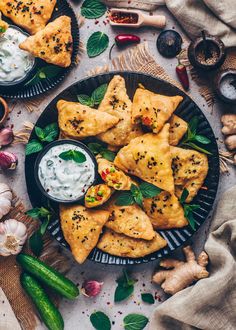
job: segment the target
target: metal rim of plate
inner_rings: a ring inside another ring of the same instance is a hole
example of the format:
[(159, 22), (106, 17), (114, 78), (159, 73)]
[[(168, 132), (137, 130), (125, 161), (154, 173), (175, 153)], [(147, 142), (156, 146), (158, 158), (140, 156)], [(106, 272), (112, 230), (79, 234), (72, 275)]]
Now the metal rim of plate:
[[(56, 104), (59, 99), (77, 102), (76, 94), (86, 94), (90, 95), (93, 90), (102, 84), (109, 82), (115, 74), (119, 74), (125, 78), (128, 95), (132, 99), (139, 82), (151, 91), (170, 96), (180, 95), (185, 98), (174, 113), (178, 115), (183, 119), (189, 122), (193, 116), (199, 116), (199, 134), (205, 135), (212, 141), (209, 147), (212, 154), (208, 157), (209, 161), (209, 170), (204, 185), (208, 187), (208, 190), (200, 190), (192, 202), (200, 205), (200, 208), (193, 213), (196, 221), (196, 231), (194, 232), (189, 226), (179, 229), (163, 230), (157, 231), (168, 241), (168, 246), (156, 252), (141, 258), (133, 259), (135, 258), (118, 257), (103, 252), (96, 248), (89, 254), (89, 259), (98, 263), (114, 265), (125, 265), (146, 263), (167, 256), (176, 249), (185, 244), (201, 226), (208, 217), (213, 206), (217, 191), (219, 179), (219, 156), (217, 143), (212, 129), (204, 114), (191, 98), (175, 86), (165, 81), (143, 73), (129, 72), (109, 72), (111, 73), (101, 74), (78, 81), (60, 93), (46, 108), (39, 118), (36, 124), (38, 126), (43, 127), (50, 123), (57, 121), (57, 115)], [(47, 202), (37, 189), (33, 177), (33, 169), (36, 156), (32, 155), (25, 158), (25, 172), (28, 194), (33, 207), (38, 207)], [(69, 248), (64, 238), (58, 218), (50, 224), (48, 229), (52, 236), (64, 247)], [(30, 140), (35, 138), (35, 133), (33, 129)]]
[[(71, 19), (71, 29), (73, 40), (73, 51), (72, 55), (71, 64), (69, 68), (64, 68), (60, 71), (56, 77), (52, 78), (47, 78), (34, 85), (30, 86), (19, 85), (15, 85), (11, 87), (0, 87), (0, 96), (5, 98), (18, 99), (25, 99), (35, 97), (47, 92), (55, 87), (62, 82), (69, 72), (75, 66), (77, 62), (77, 58), (79, 50), (79, 28), (77, 19), (74, 11), (69, 3), (65, 0), (57, 1), (52, 16), (49, 22), (50, 22), (63, 15), (69, 16)], [(48, 65), (46, 62), (36, 58), (37, 64), (33, 72), (29, 77), (28, 82), (37, 71), (41, 67)], [(7, 21), (14, 25), (13, 22), (6, 18), (6, 22)], [(58, 8), (58, 10), (55, 9)]]

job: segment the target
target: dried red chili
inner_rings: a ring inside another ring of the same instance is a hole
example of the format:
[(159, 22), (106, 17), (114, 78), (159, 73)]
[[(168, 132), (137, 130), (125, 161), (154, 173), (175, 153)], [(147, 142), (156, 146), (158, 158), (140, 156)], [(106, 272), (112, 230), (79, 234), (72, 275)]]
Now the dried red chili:
[(176, 73), (180, 82), (184, 89), (185, 90), (187, 91), (189, 88), (189, 81), (188, 74), (186, 68), (187, 67), (179, 62), (177, 66), (176, 67)]
[(113, 12), (109, 17), (111, 21), (116, 22), (114, 23), (127, 24), (135, 24), (137, 23), (139, 18), (138, 16), (139, 15), (135, 13), (117, 12)]

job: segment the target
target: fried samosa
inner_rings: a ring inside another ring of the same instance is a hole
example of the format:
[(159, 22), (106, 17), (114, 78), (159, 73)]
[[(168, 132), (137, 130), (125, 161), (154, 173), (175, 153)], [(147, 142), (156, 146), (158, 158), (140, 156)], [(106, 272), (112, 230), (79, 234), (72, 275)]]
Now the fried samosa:
[(81, 139), (86, 137), (93, 136), (99, 133), (107, 130), (117, 124), (119, 120), (118, 118), (107, 113), (103, 113), (87, 106), (81, 104), (77, 102), (70, 102), (63, 100), (59, 100), (57, 104), (58, 114), (58, 120), (60, 129), (63, 134), (68, 137), (76, 139)]
[(184, 189), (188, 190), (189, 194), (185, 202), (191, 202), (203, 184), (208, 172), (208, 159), (206, 155), (194, 150), (178, 148), (179, 147), (171, 147), (172, 162), (172, 166), (174, 177), (175, 189), (175, 193), (178, 198), (180, 198)]
[(114, 165), (114, 163), (109, 161), (104, 158), (97, 156), (96, 159), (97, 159), (98, 167), (98, 172), (103, 180), (105, 181), (108, 186), (113, 188), (116, 190), (129, 190), (131, 186), (132, 182), (131, 178), (128, 176), (121, 170)]
[(111, 196), (114, 190), (107, 185), (105, 184), (99, 184), (95, 186), (91, 186), (88, 190), (85, 196), (85, 206), (88, 208), (92, 208), (103, 205)]
[(167, 96), (154, 93), (148, 90), (142, 88), (138, 88), (135, 93), (133, 101), (132, 110), (132, 123), (141, 123), (146, 126), (155, 133), (158, 133), (169, 119), (178, 106), (181, 101), (183, 100), (183, 96)]
[(163, 191), (157, 196), (152, 198), (144, 199), (143, 204), (144, 210), (151, 220), (152, 224), (155, 229), (161, 229), (180, 228), (188, 225), (188, 222), (184, 215), (184, 211), (177, 197), (173, 194)]
[(20, 48), (30, 53), (34, 56), (42, 59), (48, 63), (56, 65), (62, 67), (69, 67), (71, 64), (71, 57), (73, 49), (73, 41), (71, 31), (71, 18), (67, 16), (61, 16), (49, 23), (43, 30), (39, 31), (33, 36), (29, 37), (19, 45)]
[(170, 133), (169, 141), (170, 145), (174, 146), (178, 145), (178, 144), (183, 137), (185, 133), (186, 133), (188, 128), (188, 124), (182, 119), (179, 117), (175, 115), (172, 115), (169, 121), (170, 127), (169, 131)]
[(61, 226), (65, 239), (70, 246), (73, 255), (78, 263), (83, 263), (97, 243), (103, 227), (108, 219), (109, 215), (109, 211), (99, 210), (87, 210), (84, 206), (78, 205), (60, 205), (60, 216)]
[(166, 246), (167, 244), (166, 240), (161, 237), (158, 233), (156, 233), (154, 239), (150, 241), (128, 237), (122, 234), (115, 233), (107, 228), (105, 232), (99, 241), (97, 247), (101, 250), (112, 255), (123, 257), (138, 258), (143, 257), (147, 255), (157, 251)]
[(126, 146), (119, 151), (113, 163), (119, 168), (125, 172), (138, 177), (145, 181), (153, 184), (164, 190), (174, 193), (174, 183), (171, 165), (171, 158), (169, 142), (169, 124), (166, 124), (159, 134), (148, 133), (140, 137), (134, 139)]
[(3, 14), (5, 16), (9, 18), (17, 25), (23, 28), (31, 34), (35, 34), (36, 33), (44, 28), (51, 17), (57, 0), (0, 0), (0, 10)]
[(127, 144), (134, 138), (143, 134), (140, 126), (135, 124), (131, 124), (131, 108), (132, 104), (127, 94), (124, 78), (118, 75), (115, 75), (109, 84), (105, 95), (102, 101), (99, 106), (98, 110), (115, 116), (119, 119), (119, 123), (114, 127), (104, 133), (97, 136), (100, 140), (112, 146), (123, 146)]
[(127, 206), (119, 206), (115, 205), (116, 200), (114, 198), (104, 206), (106, 210), (110, 212), (109, 218), (105, 226), (109, 228), (118, 233), (125, 234), (126, 236), (148, 240), (152, 240), (155, 236), (156, 233), (153, 229), (150, 219), (142, 209), (136, 204)]

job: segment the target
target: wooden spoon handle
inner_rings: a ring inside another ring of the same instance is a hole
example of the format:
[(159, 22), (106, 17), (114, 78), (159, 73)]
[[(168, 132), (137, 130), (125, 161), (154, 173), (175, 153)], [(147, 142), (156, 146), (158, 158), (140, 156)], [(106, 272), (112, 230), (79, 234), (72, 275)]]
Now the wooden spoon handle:
[(155, 15), (151, 16), (143, 14), (143, 20), (142, 25), (146, 25), (155, 27), (160, 28), (164, 28), (166, 24), (166, 17), (163, 15)]

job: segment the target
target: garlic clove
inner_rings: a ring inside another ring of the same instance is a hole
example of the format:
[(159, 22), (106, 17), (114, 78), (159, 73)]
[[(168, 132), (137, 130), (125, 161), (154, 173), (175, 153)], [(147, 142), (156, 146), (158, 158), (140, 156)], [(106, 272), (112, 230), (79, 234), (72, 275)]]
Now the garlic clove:
[(8, 170), (6, 169), (14, 170), (16, 167), (18, 163), (18, 159), (16, 155), (10, 152), (2, 151), (0, 151), (0, 168), (3, 170)]
[(99, 282), (92, 280), (90, 281), (85, 281), (83, 285), (81, 290), (82, 294), (86, 296), (87, 297), (93, 297), (98, 295), (99, 294), (104, 283), (103, 282)]
[(0, 146), (6, 146), (12, 143), (14, 139), (14, 137), (13, 130), (9, 127), (7, 127), (0, 130)]
[(4, 222), (0, 223), (0, 255), (5, 256), (14, 255), (20, 253), (25, 242), (27, 238), (27, 230), (26, 226), (22, 223), (14, 219), (9, 219)]

